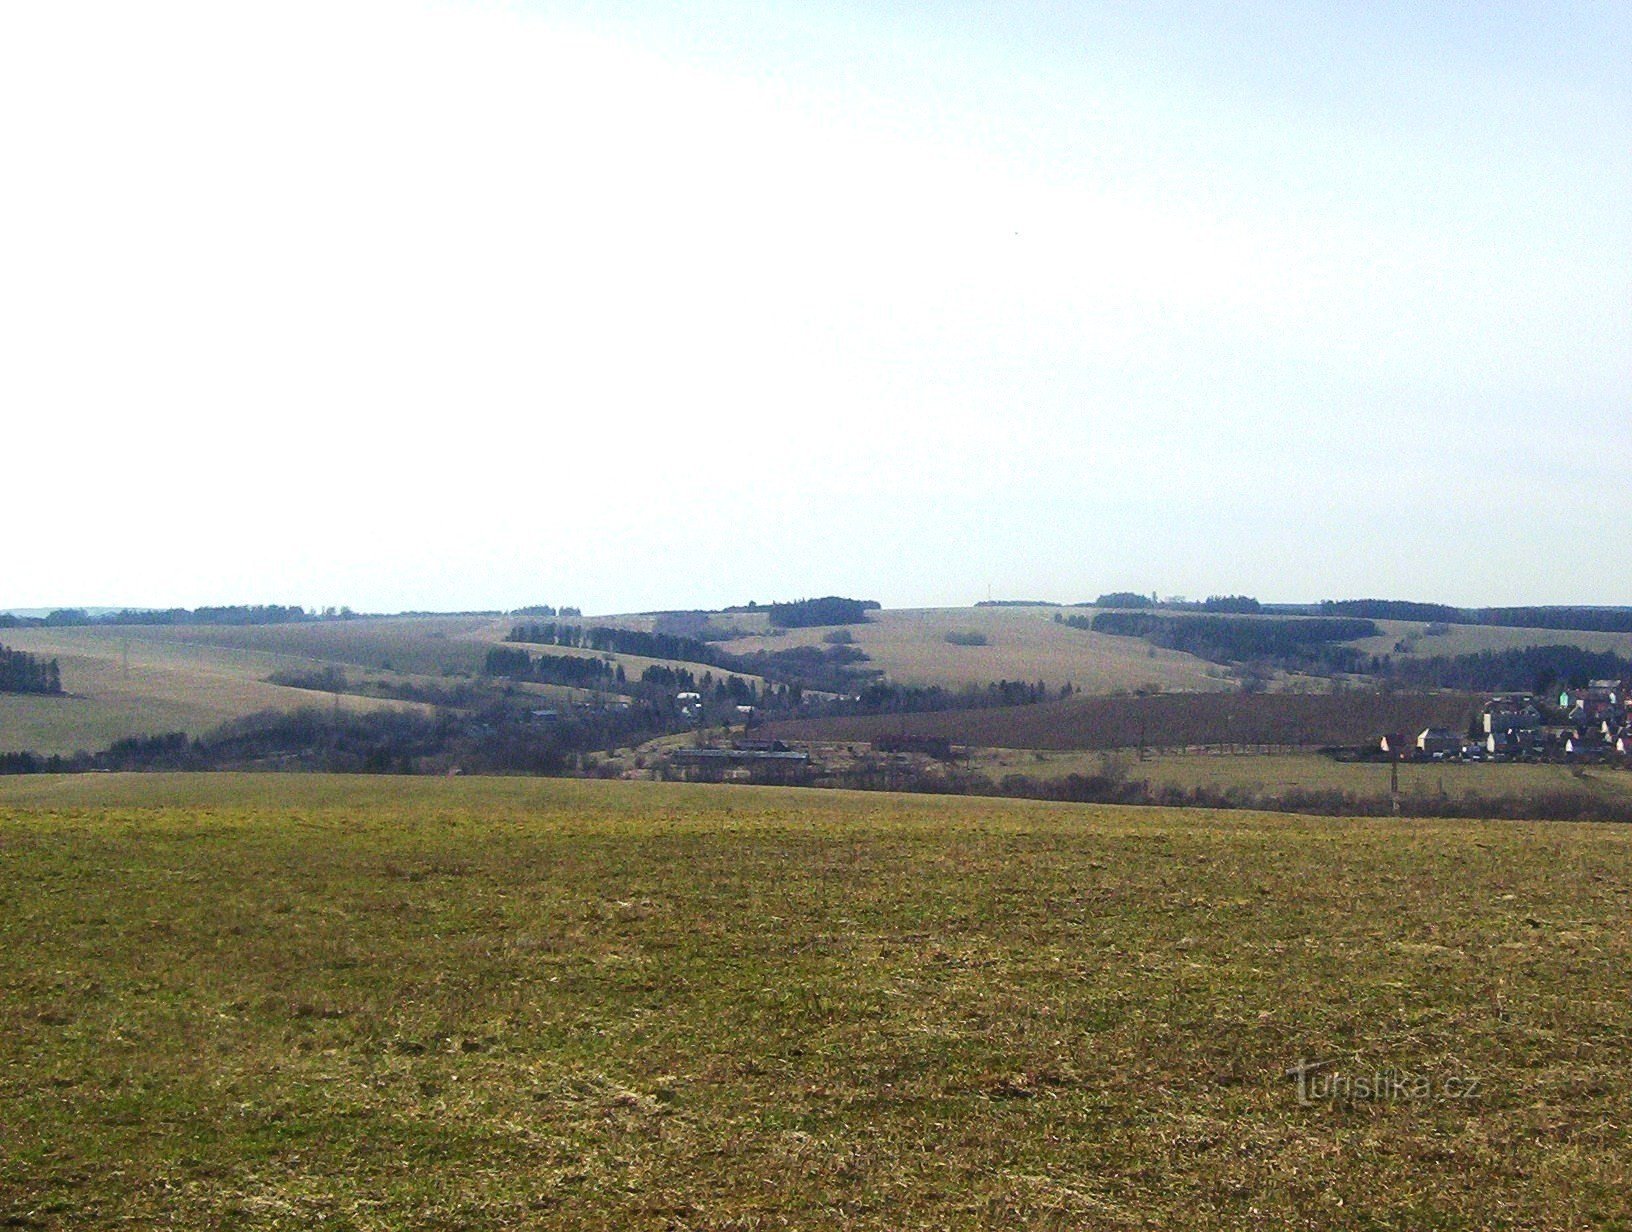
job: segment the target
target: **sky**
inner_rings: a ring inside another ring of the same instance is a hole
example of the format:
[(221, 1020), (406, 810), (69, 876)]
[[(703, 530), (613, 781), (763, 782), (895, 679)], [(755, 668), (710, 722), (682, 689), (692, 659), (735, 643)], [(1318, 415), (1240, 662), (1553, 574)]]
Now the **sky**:
[(0, 606), (298, 603), (382, 611), (576, 604), (589, 613), (708, 606), (840, 593), (912, 608), (1008, 597), (1082, 601), (1109, 589), (1289, 601), (1386, 596), (1467, 604), (1632, 602), (1625, 491), (1632, 454), (1632, 6), (1625, 3), (923, 1), (911, 4), (618, 0), (494, 3), (351, 0), (54, 2), (0, 8), (0, 473), (13, 532), (0, 575)]

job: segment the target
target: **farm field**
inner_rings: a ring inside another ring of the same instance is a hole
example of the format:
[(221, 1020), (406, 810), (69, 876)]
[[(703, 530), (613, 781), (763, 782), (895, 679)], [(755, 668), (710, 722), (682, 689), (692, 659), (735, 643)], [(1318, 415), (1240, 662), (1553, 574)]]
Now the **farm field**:
[[(1318, 753), (1151, 754), (1141, 761), (1133, 753), (1051, 752), (1010, 749), (974, 750), (967, 765), (998, 780), (1005, 774), (1023, 774), (1040, 779), (1104, 773), (1108, 767), (1132, 780), (1149, 782), (1152, 786), (1261, 788), (1269, 792), (1289, 790), (1335, 790), (1368, 795), (1387, 795), (1390, 781), (1390, 764), (1339, 762)], [(1444, 794), (1460, 799), (1497, 796), (1530, 796), (1551, 791), (1591, 789), (1619, 799), (1632, 793), (1632, 773), (1605, 767), (1578, 769), (1560, 764), (1406, 763), (1399, 765), (1400, 790), (1407, 797)]]
[(1370, 821), (767, 789), (500, 779), (85, 775), (0, 781), (0, 1223), (45, 1229), (124, 1224), (212, 1228), (1618, 1228), (1632, 1219), (1631, 831), (1609, 825)]
[[(30, 751), (48, 754), (98, 749), (130, 736), (182, 730), (193, 736), (233, 718), (261, 710), (290, 710), (306, 706), (335, 704), (331, 695), (268, 684), (264, 677), (280, 668), (312, 666), (309, 660), (246, 649), (229, 649), (195, 641), (152, 636), (154, 629), (69, 628), (0, 630), (0, 643), (59, 661), (67, 696), (0, 694), (0, 752)], [(415, 704), (342, 694), (339, 705), (350, 710), (418, 708)]]
[(479, 672), (489, 646), (499, 643), (512, 625), (505, 617), (437, 615), (419, 616), (364, 617), (348, 620), (262, 625), (189, 625), (139, 628), (97, 627), (71, 630), (76, 634), (118, 641), (128, 634), (157, 643), (199, 645), (246, 652), (259, 652), (379, 670), (438, 676)]
[[(434, 685), (479, 673), (487, 653), (524, 617), (443, 615), (386, 617), (256, 626), (111, 626), (28, 628), (0, 630), (0, 643), (61, 660), (70, 699), (0, 695), (0, 752), (29, 750), (48, 754), (100, 748), (123, 737), (179, 730), (195, 735), (246, 713), (328, 703), (330, 698), (266, 683), (271, 672), (339, 666), (355, 681)], [(1225, 699), (1238, 685), (1228, 669), (1179, 652), (1152, 648), (1141, 639), (1098, 634), (1054, 623), (1056, 608), (987, 607), (873, 612), (870, 622), (844, 630), (888, 678), (908, 685), (977, 686), (999, 679), (1045, 682), (1053, 691), (1069, 681), (1079, 696), (1022, 712), (922, 716), (911, 721), (915, 729), (978, 745), (1069, 748), (1137, 744), (1137, 731), (1110, 730), (1094, 706), (1115, 708), (1127, 700), (1104, 695), (1135, 692), (1167, 694), (1152, 705), (1194, 710), (1191, 741), (1214, 742), (1256, 738), (1231, 724), (1268, 703), (1246, 697), (1239, 705)], [(1420, 654), (1455, 653), (1554, 642), (1632, 653), (1632, 635), (1457, 627), (1442, 636), (1421, 636), (1425, 626), (1383, 621), (1385, 634), (1362, 644), (1382, 654), (1404, 639)], [(771, 637), (763, 612), (718, 614), (715, 623), (761, 632), (719, 644), (735, 654), (820, 643), (833, 629), (796, 629)], [(857, 719), (835, 726), (789, 728), (799, 738), (867, 739), (893, 721)], [(1300, 715), (1331, 683), (1282, 674), (1272, 680), (1271, 690), (1297, 696), (1282, 709)], [(1337, 738), (1327, 730), (1300, 729), (1301, 719), (1289, 718), (1256, 737), (1280, 743), (1324, 743)], [(652, 664), (685, 667), (700, 676), (707, 667), (610, 653), (633, 679)], [(584, 617), (585, 622), (653, 627), (657, 615)], [(527, 685), (524, 689), (559, 702), (571, 696), (551, 686)], [(401, 703), (352, 697), (341, 704), (360, 710)], [(987, 645), (951, 645), (947, 634), (980, 634)], [(1368, 739), (1389, 724), (1378, 724), (1340, 738)], [(541, 646), (542, 653), (595, 655), (590, 651)], [(1461, 728), (1464, 716), (1447, 716), (1447, 725)]]
[(1144, 697), (1078, 697), (1030, 705), (907, 714), (889, 714), (781, 721), (766, 724), (764, 731), (788, 740), (870, 741), (895, 735), (938, 737), (974, 747), (1068, 750), (1244, 744), (1313, 746), (1370, 743), (1383, 731), (1416, 731), (1432, 725), (1462, 730), (1479, 707), (1479, 695), (1455, 693), (1378, 693), (1353, 690), (1336, 694), (1167, 694)]
[[(1215, 691), (1235, 687), (1226, 669), (1182, 652), (1153, 648), (1141, 640), (1094, 633), (1053, 622), (1054, 608), (993, 608), (903, 609), (871, 612), (867, 623), (845, 627), (857, 646), (870, 657), (867, 666), (882, 669), (890, 679), (905, 685), (959, 687), (1004, 679), (1045, 682), (1053, 691), (1070, 682), (1078, 692), (1098, 693), (1149, 688), (1172, 691)], [(735, 639), (722, 645), (737, 653), (819, 644), (830, 629), (792, 629), (778, 636)], [(946, 635), (972, 632), (986, 636), (987, 646), (961, 646), (947, 643)], [(749, 626), (754, 618), (734, 613), (723, 619)]]
[(1632, 634), (1582, 631), (1514, 628), (1487, 626), (1451, 625), (1441, 634), (1425, 636), (1426, 625), (1418, 622), (1378, 621), (1383, 633), (1378, 637), (1358, 640), (1352, 644), (1371, 654), (1400, 656), (1394, 647), (1403, 640), (1409, 647), (1405, 657), (1451, 656), (1522, 649), (1539, 645), (1570, 645), (1594, 652), (1612, 652), (1623, 657), (1632, 657)]

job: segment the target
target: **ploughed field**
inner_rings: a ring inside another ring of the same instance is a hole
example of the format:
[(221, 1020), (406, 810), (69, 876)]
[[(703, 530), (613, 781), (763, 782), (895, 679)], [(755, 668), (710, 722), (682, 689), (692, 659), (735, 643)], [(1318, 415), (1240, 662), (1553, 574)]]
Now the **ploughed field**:
[(1611, 1228), (1632, 1226), (1632, 831), (1605, 825), (1348, 820), (789, 790), (549, 780), (90, 775), (0, 782), (0, 1224), (25, 1227), (630, 1228)]
[(977, 747), (1048, 750), (1130, 749), (1135, 747), (1372, 745), (1381, 732), (1417, 732), (1430, 725), (1463, 731), (1483, 700), (1481, 695), (1455, 692), (1387, 693), (1349, 691), (1335, 694), (1164, 694), (1149, 696), (1078, 696), (1038, 704), (906, 714), (886, 714), (775, 721), (765, 725), (764, 733), (787, 739), (867, 742), (898, 735), (938, 738)]

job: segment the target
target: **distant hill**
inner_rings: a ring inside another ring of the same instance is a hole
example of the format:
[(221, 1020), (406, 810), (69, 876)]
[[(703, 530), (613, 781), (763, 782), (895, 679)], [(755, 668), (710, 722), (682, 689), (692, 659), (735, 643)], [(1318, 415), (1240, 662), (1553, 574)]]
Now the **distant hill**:
[[(1025, 713), (925, 717), (908, 725), (979, 742), (1046, 748), (1099, 747), (1112, 712), (1093, 710), (1087, 700), (1119, 693), (1159, 695), (1119, 713), (1143, 713), (1147, 722), (1189, 708), (1200, 743), (1231, 738), (1214, 721), (1219, 713), (1243, 716), (1260, 712), (1195, 698), (1200, 693), (1240, 698), (1244, 687), (1276, 694), (1329, 692), (1334, 665), (1362, 672), (1333, 712), (1351, 717), (1327, 725), (1316, 700), (1288, 700), (1280, 711), (1310, 717), (1309, 739), (1342, 738), (1393, 725), (1388, 712), (1362, 713), (1351, 698), (1366, 689), (1374, 665), (1385, 665), (1402, 689), (1486, 679), (1488, 673), (1462, 670), (1448, 661), (1469, 656), (1505, 656), (1468, 664), (1512, 662), (1527, 679), (1552, 664), (1612, 662), (1602, 655), (1632, 659), (1632, 633), (1403, 620), (1349, 614), (1325, 629), (1366, 636), (1326, 644), (1331, 652), (1255, 662), (1254, 657), (1307, 630), (1311, 610), (1264, 607), (1259, 615), (1207, 613), (1205, 605), (1156, 606), (1147, 614), (1121, 609), (1114, 634), (1094, 628), (1102, 608), (1002, 603), (936, 609), (865, 609), (861, 623), (778, 627), (768, 605), (729, 611), (555, 617), (560, 620), (664, 634), (673, 660), (597, 647), (555, 648), (551, 654), (605, 655), (633, 681), (652, 668), (686, 667), (692, 643), (717, 649), (716, 678), (748, 661), (783, 665), (832, 660), (905, 690), (978, 691), (1003, 680), (1056, 698), (1068, 684), (1075, 698), (1019, 708)], [(232, 623), (33, 625), (6, 629), (0, 641), (59, 664), (64, 697), (8, 695), (0, 699), (0, 752), (94, 750), (117, 738), (180, 730), (193, 734), (254, 711), (334, 704), (333, 695), (285, 682), (340, 678), (350, 682), (339, 703), (358, 710), (404, 706), (452, 695), (481, 675), (489, 650), (504, 645), (517, 620), (493, 614), (328, 618), (242, 624), (246, 609), (225, 609)], [(900, 730), (893, 718), (833, 720), (827, 731)], [(1527, 655), (1536, 646), (1573, 646), (1579, 655)], [(514, 688), (555, 698), (548, 684), (524, 680)], [(1188, 636), (1224, 628), (1231, 638)], [(1266, 741), (1287, 739), (1283, 731), (1264, 729)], [(833, 615), (848, 620), (858, 613), (835, 606)], [(691, 664), (699, 682), (709, 668)], [(1218, 601), (1245, 607), (1244, 596)], [(1232, 738), (1257, 738), (1242, 728)]]

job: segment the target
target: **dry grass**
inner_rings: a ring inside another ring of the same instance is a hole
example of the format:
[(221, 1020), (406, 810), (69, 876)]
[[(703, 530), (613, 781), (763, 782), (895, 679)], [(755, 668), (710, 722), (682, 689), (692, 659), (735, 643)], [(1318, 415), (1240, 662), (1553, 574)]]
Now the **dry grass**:
[[(886, 610), (871, 613), (868, 624), (847, 626), (855, 642), (891, 679), (904, 684), (956, 687), (1004, 679), (1046, 682), (1054, 690), (1069, 682), (1080, 692), (1103, 693), (1152, 687), (1167, 691), (1211, 691), (1233, 687), (1224, 669), (1184, 653), (1153, 648), (1141, 640), (1095, 633), (1053, 623), (1054, 608), (991, 608)], [(744, 639), (726, 643), (728, 649), (745, 652), (819, 643), (829, 629), (791, 630), (781, 637)], [(947, 633), (981, 633), (989, 640), (985, 646), (957, 646), (946, 643)]]
[[(333, 704), (330, 695), (271, 685), (263, 677), (281, 667), (311, 667), (310, 661), (254, 651), (228, 649), (190, 641), (151, 636), (154, 630), (130, 630), (125, 637), (110, 629), (6, 629), (0, 639), (12, 647), (59, 660), (67, 697), (0, 695), (0, 752), (25, 750), (50, 754), (99, 749), (123, 737), (179, 730), (196, 735), (229, 719), (260, 710), (290, 710), (304, 706)], [(410, 704), (345, 695), (339, 704), (350, 710), (401, 708)]]
[(1418, 622), (1378, 621), (1383, 635), (1353, 643), (1371, 655), (1395, 655), (1394, 645), (1403, 640), (1412, 641), (1414, 657), (1453, 656), (1486, 652), (1497, 652), (1541, 645), (1569, 645), (1595, 652), (1611, 652), (1632, 659), (1632, 634), (1454, 625), (1441, 635), (1424, 636), (1425, 624)]
[[(753, 1228), (1627, 1228), (1632, 1190), (1632, 941), (1626, 929), (1632, 833), (1611, 826), (1375, 822), (669, 785), (208, 776), (91, 776), (0, 783), (0, 1221), (23, 1227), (748, 1229)], [(1303, 1104), (1283, 1073), (1301, 1057), (1349, 1080), (1345, 1093)], [(1409, 1072), (1404, 1095), (1358, 1094), (1354, 1079), (1385, 1069)]]
[[(508, 618), (474, 616), (366, 617), (354, 620), (255, 626), (182, 626), (133, 630), (149, 641), (206, 646), (331, 662), (358, 667), (436, 676), (479, 672), (489, 646), (500, 643), (512, 624)], [(117, 629), (74, 630), (117, 640), (124, 631)]]

